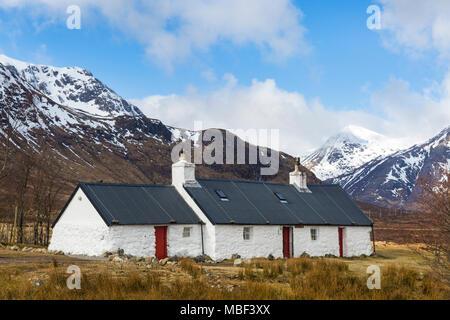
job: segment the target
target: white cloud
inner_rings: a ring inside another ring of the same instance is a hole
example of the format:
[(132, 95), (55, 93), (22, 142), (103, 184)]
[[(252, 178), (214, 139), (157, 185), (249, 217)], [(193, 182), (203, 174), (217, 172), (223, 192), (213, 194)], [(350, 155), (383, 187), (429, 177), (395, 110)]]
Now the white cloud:
[(209, 82), (214, 82), (218, 79), (217, 78), (213, 70), (211, 69), (207, 69), (201, 73), (202, 78), (206, 79)]
[(373, 93), (371, 97), (372, 105), (384, 113), (385, 119), (381, 125), (380, 130), (388, 133), (392, 136), (403, 138), (407, 142), (412, 144), (423, 141), (438, 133), (437, 132), (450, 124), (450, 72), (448, 72), (442, 82), (434, 84), (431, 88), (425, 88), (422, 93), (411, 90), (409, 82), (399, 79), (391, 79), (383, 89)]
[(281, 59), (302, 53), (307, 52), (309, 48), (304, 39), (305, 29), (299, 22), (303, 12), (292, 4), (291, 0), (245, 0), (218, 0), (214, 1), (198, 0), (183, 1), (171, 0), (142, 1), (136, 0), (99, 0), (95, 1), (81, 0), (0, 0), (0, 8), (14, 8), (29, 9), (31, 15), (45, 14), (50, 21), (54, 21), (55, 15), (67, 19), (65, 10), (68, 5), (76, 4), (81, 6), (82, 19), (88, 17), (91, 10), (95, 9), (105, 16), (112, 26), (135, 37), (146, 46), (146, 52), (157, 63), (170, 69), (173, 63), (184, 60), (195, 51), (205, 52), (220, 41), (228, 41), (236, 45), (256, 45), (269, 59)]
[(419, 93), (411, 91), (407, 82), (393, 79), (381, 90), (372, 94), (372, 113), (358, 110), (331, 110), (322, 105), (318, 98), (308, 101), (301, 93), (285, 91), (279, 88), (271, 78), (264, 81), (253, 80), (250, 86), (237, 86), (237, 80), (231, 75), (227, 75), (228, 82), (220, 89), (207, 94), (200, 94), (193, 92), (184, 95), (152, 96), (138, 100), (130, 100), (149, 116), (160, 119), (166, 123), (179, 127), (193, 129), (194, 121), (202, 121), (204, 128), (251, 129), (280, 129), (280, 149), (294, 155), (303, 155), (320, 146), (325, 139), (351, 124), (358, 125), (395, 138), (402, 138), (405, 146), (424, 141), (438, 132), (444, 127), (450, 124), (450, 73), (442, 83), (432, 90), (437, 97), (433, 98), (430, 92)]
[(405, 49), (408, 54), (417, 55), (429, 50), (436, 50), (442, 58), (446, 59), (450, 58), (450, 1), (446, 0), (434, 0), (430, 1), (416, 0), (378, 0), (384, 6), (381, 18), (382, 29), (386, 32), (382, 32), (384, 42), (387, 46), (396, 50), (401, 49)]

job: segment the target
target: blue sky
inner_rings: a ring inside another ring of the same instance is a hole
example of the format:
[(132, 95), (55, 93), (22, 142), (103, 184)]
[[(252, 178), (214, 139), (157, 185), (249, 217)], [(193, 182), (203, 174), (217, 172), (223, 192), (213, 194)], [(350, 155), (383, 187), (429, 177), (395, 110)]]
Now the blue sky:
[[(279, 48), (253, 30), (241, 30), (246, 36), (243, 41), (234, 30), (219, 30), (217, 38), (204, 44), (202, 37), (211, 36), (206, 31), (204, 36), (196, 28), (194, 41), (187, 36), (178, 38), (192, 47), (179, 57), (166, 60), (159, 55), (149, 54), (149, 47), (154, 44), (144, 29), (153, 27), (149, 20), (155, 19), (156, 14), (145, 15), (145, 9), (139, 18), (148, 19), (142, 29), (120, 19), (120, 13), (101, 6), (89, 6), (83, 1), (69, 1), (81, 5), (81, 30), (68, 30), (65, 21), (67, 17), (64, 4), (49, 0), (25, 0), (22, 4), (0, 0), (0, 52), (13, 58), (30, 62), (60, 66), (79, 66), (89, 70), (97, 77), (126, 99), (131, 99), (145, 108), (145, 98), (172, 95), (200, 103), (211, 101), (230, 84), (230, 76), (238, 84), (233, 84), (239, 91), (254, 89), (254, 80), (261, 84), (273, 79), (278, 93), (298, 95), (306, 101), (307, 108), (313, 109), (316, 102), (327, 111), (336, 112), (343, 118), (322, 136), (316, 135), (305, 148), (313, 147), (327, 135), (349, 124), (361, 125), (389, 135), (407, 135), (410, 128), (405, 123), (403, 131), (396, 131), (394, 123), (396, 111), (376, 105), (383, 102), (387, 106), (411, 99), (428, 101), (435, 93), (430, 88), (442, 87), (448, 74), (447, 43), (446, 34), (438, 39), (444, 44), (436, 44), (433, 35), (426, 34), (428, 20), (423, 22), (424, 37), (431, 37), (428, 43), (415, 39), (414, 28), (408, 26), (408, 13), (414, 18), (414, 8), (404, 16), (404, 9), (397, 0), (369, 1), (280, 1), (280, 21), (291, 21), (283, 28), (274, 32), (287, 33), (295, 44), (280, 55), (274, 54)], [(390, 19), (383, 30), (372, 31), (366, 27), (367, 7), (372, 4), (378, 4)], [(439, 90), (433, 102), (439, 103), (437, 115), (444, 118), (442, 123), (436, 123), (422, 135), (411, 134), (411, 142), (424, 138), (450, 119), (443, 109), (447, 106), (443, 90)], [(164, 20), (164, 33), (182, 34), (184, 20), (189, 18), (179, 13)], [(436, 11), (430, 13), (431, 18), (439, 19), (441, 13), (449, 11), (445, 2), (437, 1)], [(395, 101), (385, 100), (400, 87), (411, 96), (393, 97)], [(175, 121), (174, 125), (190, 125), (167, 116), (165, 121)], [(149, 109), (153, 116), (165, 118), (166, 114)], [(363, 114), (360, 118), (345, 113), (347, 110)], [(229, 17), (229, 25), (235, 24), (232, 11)], [(239, 21), (235, 23), (244, 29), (248, 25)], [(289, 34), (292, 27), (302, 35)], [(252, 19), (251, 11), (248, 16), (238, 19)], [(239, 123), (220, 123), (231, 126)], [(384, 124), (375, 124), (374, 119)], [(263, 25), (272, 23), (264, 20)], [(351, 119), (346, 124), (345, 117)], [(430, 91), (431, 97), (424, 93)], [(269, 10), (275, 10), (267, 4)]]

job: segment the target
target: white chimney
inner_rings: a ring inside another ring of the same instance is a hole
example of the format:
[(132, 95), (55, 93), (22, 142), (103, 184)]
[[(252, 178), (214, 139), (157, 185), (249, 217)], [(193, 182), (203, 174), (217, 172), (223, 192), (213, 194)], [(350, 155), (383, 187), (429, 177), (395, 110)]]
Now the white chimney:
[(297, 188), (298, 191), (303, 192), (312, 192), (308, 189), (307, 184), (307, 177), (306, 172), (304, 172), (300, 171), (300, 158), (295, 158), (295, 169), (294, 171), (289, 173), (289, 183)]
[(172, 185), (177, 186), (182, 186), (187, 183), (196, 184), (195, 175), (195, 164), (186, 161), (185, 156), (183, 152), (180, 153), (179, 161), (178, 161), (172, 165)]

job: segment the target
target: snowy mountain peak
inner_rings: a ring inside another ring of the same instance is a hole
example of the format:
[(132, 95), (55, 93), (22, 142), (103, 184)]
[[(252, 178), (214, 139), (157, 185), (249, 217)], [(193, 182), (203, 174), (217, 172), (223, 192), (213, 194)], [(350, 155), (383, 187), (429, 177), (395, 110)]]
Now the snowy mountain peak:
[(341, 135), (345, 134), (350, 135), (357, 138), (362, 140), (369, 141), (381, 139), (385, 139), (387, 138), (383, 135), (363, 127), (352, 125), (348, 125), (341, 131)]
[(401, 147), (400, 143), (396, 140), (390, 138), (365, 128), (353, 125), (349, 125), (335, 135), (329, 138), (323, 145), (323, 146), (305, 158), (303, 165), (315, 173), (318, 178), (325, 180), (344, 174), (348, 173), (365, 163), (382, 155), (390, 154), (398, 151)]
[(429, 179), (430, 178), (434, 181), (442, 181), (442, 170), (446, 171), (450, 170), (450, 127), (448, 127), (424, 143), (415, 145), (409, 148), (398, 151), (392, 154), (376, 158), (362, 165), (351, 172), (329, 180), (332, 183), (338, 183), (353, 197), (358, 200), (384, 206), (408, 207), (415, 202), (420, 194), (420, 187), (417, 186), (421, 178)]
[(114, 92), (96, 78), (88, 71), (78, 67), (57, 67), (28, 63), (13, 59), (4, 55), (0, 55), (0, 64), (9, 67), (13, 67), (18, 75), (29, 83), (35, 88), (59, 104), (93, 114), (102, 116), (135, 115), (142, 115), (142, 112), (135, 106), (129, 103)]

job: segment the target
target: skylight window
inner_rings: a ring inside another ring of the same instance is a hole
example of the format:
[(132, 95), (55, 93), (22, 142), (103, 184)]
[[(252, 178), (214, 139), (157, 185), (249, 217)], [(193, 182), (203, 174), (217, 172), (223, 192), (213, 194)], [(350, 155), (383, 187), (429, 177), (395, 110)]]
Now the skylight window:
[(224, 192), (224, 191), (220, 189), (216, 189), (218, 190), (215, 190), (216, 194), (218, 195), (222, 202), (223, 201), (229, 201), (228, 197), (227, 196)]
[(278, 199), (279, 199), (281, 203), (287, 203), (287, 200), (283, 194), (278, 192), (274, 192), (274, 193)]

